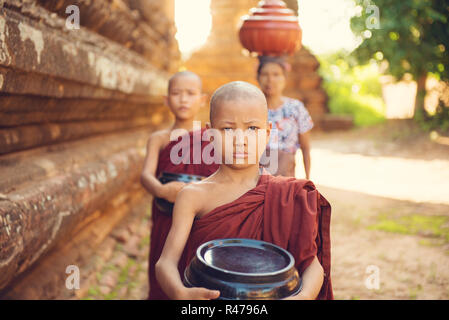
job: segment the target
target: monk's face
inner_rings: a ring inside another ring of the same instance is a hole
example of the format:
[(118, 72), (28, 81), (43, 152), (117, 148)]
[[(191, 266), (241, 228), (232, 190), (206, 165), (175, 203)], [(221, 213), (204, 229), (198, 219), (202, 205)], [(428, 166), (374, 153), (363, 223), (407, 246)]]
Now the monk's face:
[(202, 93), (200, 80), (196, 77), (188, 75), (181, 75), (172, 79), (168, 94), (165, 98), (165, 102), (169, 107), (176, 118), (184, 120), (193, 119), (198, 113), (200, 109), (205, 103), (205, 95)]
[(226, 100), (218, 102), (210, 125), (215, 132), (218, 132), (218, 137), (214, 137), (214, 145), (216, 152), (220, 152), (221, 163), (237, 169), (246, 168), (253, 165), (259, 166), (259, 160), (265, 150), (270, 135), (271, 125), (267, 120), (267, 109), (266, 102), (260, 99), (250, 98), (233, 100)]

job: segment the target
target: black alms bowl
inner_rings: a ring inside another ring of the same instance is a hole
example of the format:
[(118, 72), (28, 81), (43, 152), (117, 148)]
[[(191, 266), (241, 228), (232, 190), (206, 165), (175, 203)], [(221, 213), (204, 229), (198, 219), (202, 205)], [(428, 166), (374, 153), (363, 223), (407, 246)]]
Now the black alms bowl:
[[(159, 181), (163, 184), (170, 182), (176, 181), (188, 183), (193, 182), (199, 181), (205, 178), (204, 176), (178, 173), (172, 173), (164, 172), (159, 176)], [(164, 199), (160, 198), (156, 198), (155, 200), (157, 208), (163, 213), (170, 216), (172, 215), (174, 204)]]
[(185, 270), (184, 283), (187, 287), (202, 287), (220, 291), (220, 299), (247, 300), (282, 299), (297, 294), (301, 289), (301, 280), (294, 266), (295, 262), (293, 256), (287, 251), (273, 244), (263, 241), (248, 239), (222, 239), (206, 242), (197, 249), (196, 255)]

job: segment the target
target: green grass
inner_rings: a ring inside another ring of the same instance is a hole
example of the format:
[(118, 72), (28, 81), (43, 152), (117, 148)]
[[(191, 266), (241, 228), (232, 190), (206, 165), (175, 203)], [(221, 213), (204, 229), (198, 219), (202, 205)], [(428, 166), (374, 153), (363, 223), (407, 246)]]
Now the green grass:
[(427, 239), (420, 241), (421, 244), (426, 245), (435, 245), (449, 243), (449, 216), (432, 216), (415, 214), (397, 217), (392, 217), (386, 214), (381, 214), (378, 218), (378, 222), (368, 227), (371, 230), (379, 230), (394, 233), (414, 235), (418, 235), (430, 238), (436, 241), (426, 241)]
[(150, 240), (150, 236), (148, 235), (144, 237), (139, 244), (139, 249), (143, 249), (141, 248), (145, 247), (149, 246)]
[(419, 283), (418, 286), (415, 288), (410, 288), (409, 291), (409, 298), (412, 300), (416, 300), (418, 296), (418, 294), (422, 291), (422, 287)]
[(88, 292), (88, 296), (98, 296), (100, 293), (97, 286), (89, 288)]
[(108, 294), (104, 296), (104, 299), (107, 300), (112, 300), (116, 298), (117, 296), (117, 291), (113, 291)]
[(121, 288), (125, 286), (129, 288), (136, 287), (137, 285), (129, 276), (129, 271), (130, 267), (137, 264), (137, 261), (131, 258), (129, 258), (126, 265), (121, 269), (111, 263), (103, 267), (101, 271), (96, 274), (96, 278), (98, 282), (102, 279), (103, 275), (108, 271), (112, 270), (115, 272), (119, 272), (119, 275), (117, 285), (109, 294), (103, 295), (100, 291), (97, 285), (90, 287), (87, 294), (83, 299), (86, 300), (94, 300), (99, 299), (112, 300), (118, 298), (118, 293)]
[(431, 239), (427, 238), (425, 239), (421, 239), (419, 240), (419, 244), (423, 246), (433, 247), (437, 247), (445, 244), (445, 239)]
[(127, 282), (128, 280), (129, 271), (130, 267), (136, 264), (136, 261), (133, 259), (129, 258), (126, 266), (121, 270), (119, 275), (118, 282), (119, 284), (123, 284)]
[(82, 300), (96, 300), (97, 298), (100, 294), (98, 287), (96, 285), (89, 288), (87, 293), (85, 297), (82, 298)]
[(103, 267), (102, 272), (102, 274), (106, 272), (106, 271), (110, 271), (117, 272), (119, 271), (119, 268), (113, 264), (111, 263)]

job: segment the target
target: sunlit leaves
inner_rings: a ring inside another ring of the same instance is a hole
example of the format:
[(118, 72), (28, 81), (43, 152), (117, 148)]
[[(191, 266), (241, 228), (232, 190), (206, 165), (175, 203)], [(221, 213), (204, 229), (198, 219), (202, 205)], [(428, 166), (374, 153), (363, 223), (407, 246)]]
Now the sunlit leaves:
[[(374, 59), (379, 62), (388, 61), (388, 72), (400, 80), (406, 73), (412, 74), (415, 79), (427, 72), (435, 73), (443, 80), (449, 80), (449, 53), (447, 49), (449, 45), (449, 0), (406, 0), (402, 1), (392, 0), (354, 0), (359, 7), (358, 14), (351, 19), (351, 27), (356, 36), (360, 36), (364, 40), (361, 44), (352, 54), (360, 63), (364, 64)], [(380, 20), (380, 29), (370, 29), (367, 20), (370, 16), (366, 9), (374, 5), (379, 8)]]

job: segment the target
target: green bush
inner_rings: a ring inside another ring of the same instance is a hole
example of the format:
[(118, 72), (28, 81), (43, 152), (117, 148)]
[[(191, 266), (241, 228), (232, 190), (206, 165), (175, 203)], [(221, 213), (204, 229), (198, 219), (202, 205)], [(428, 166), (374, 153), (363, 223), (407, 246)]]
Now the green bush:
[(329, 97), (329, 108), (331, 112), (335, 114), (352, 115), (356, 126), (365, 126), (374, 125), (385, 121), (385, 106), (382, 96), (382, 89), (377, 68), (375, 65), (363, 65), (365, 66), (350, 65), (348, 58), (341, 54), (336, 54), (319, 57), (320, 63), (320, 73), (324, 80), (324, 87)]

